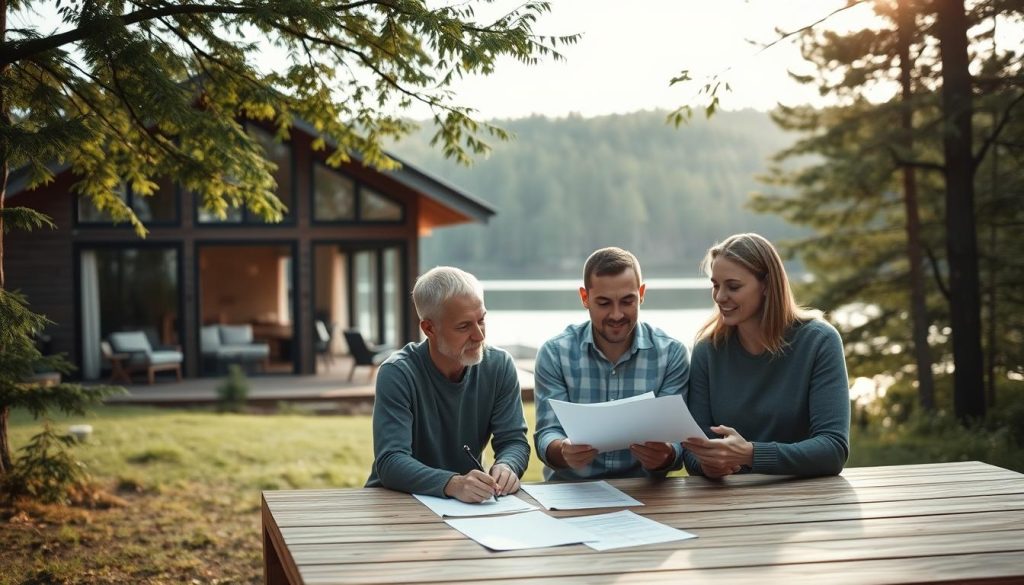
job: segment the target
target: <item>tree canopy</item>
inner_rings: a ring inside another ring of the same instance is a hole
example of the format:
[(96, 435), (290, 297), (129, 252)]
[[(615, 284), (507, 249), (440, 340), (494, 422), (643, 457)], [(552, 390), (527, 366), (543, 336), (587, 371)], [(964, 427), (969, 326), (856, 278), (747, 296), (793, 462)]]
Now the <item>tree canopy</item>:
[[(473, 109), (458, 103), (449, 86), (459, 76), (491, 73), (503, 56), (530, 63), (544, 57), (560, 58), (555, 47), (576, 41), (576, 36), (543, 37), (532, 32), (538, 17), (549, 10), (549, 3), (530, 1), (486, 19), (477, 17), (477, 11), (496, 12), (493, 0), (432, 6), (421, 0), (164, 1), (160, 0), (53, 2), (14, 0), (0, 3), (0, 11), (6, 18), (0, 44), (3, 122), (0, 126), (0, 162), (11, 168), (26, 167), (31, 186), (53, 178), (52, 162), (68, 164), (79, 178), (74, 189), (116, 220), (131, 222), (141, 235), (145, 227), (117, 194), (122, 181), (142, 196), (153, 192), (159, 176), (168, 176), (200, 196), (208, 209), (222, 215), (230, 206), (243, 206), (271, 220), (282, 217), (282, 204), (273, 195), (272, 167), (239, 122), (246, 118), (271, 121), (281, 139), (299, 117), (320, 133), (314, 147), (334, 149), (329, 161), (341, 162), (357, 151), (367, 164), (386, 168), (394, 164), (382, 151), (382, 141), (408, 133), (416, 127), (401, 115), (415, 101), (432, 108), (436, 144), (450, 157), (463, 162), (488, 150), (486, 137), (506, 138), (504, 130), (473, 119)], [(46, 20), (46, 13), (59, 15), (59, 23)]]
[[(853, 376), (889, 372), (906, 397), (917, 384), (907, 348), (921, 343), (931, 346), (945, 404), (951, 403), (960, 419), (980, 418), (995, 400), (995, 386), (1008, 384), (1022, 368), (1019, 280), (1022, 249), (1009, 235), (1020, 223), (1021, 141), (1022, 68), (1018, 46), (1000, 46), (995, 37), (997, 26), (1022, 22), (1020, 2), (942, 2), (878, 0), (872, 4), (883, 25), (847, 33), (810, 29), (803, 34), (804, 55), (818, 71), (800, 79), (840, 98), (842, 104), (822, 111), (809, 108), (781, 108), (775, 115), (782, 127), (801, 132), (804, 138), (777, 158), (816, 161), (795, 171), (778, 169), (774, 176), (775, 184), (797, 189), (796, 194), (768, 193), (754, 201), (757, 210), (782, 214), (791, 222), (811, 228), (815, 233), (792, 247), (817, 277), (811, 288), (813, 302), (829, 306), (852, 303), (874, 307), (871, 319), (845, 326)], [(911, 336), (913, 272), (923, 269), (921, 299), (930, 321), (916, 340)], [(870, 91), (881, 86), (895, 89), (892, 99), (880, 103), (867, 98)], [(967, 94), (949, 95), (950, 85), (967, 81)], [(912, 241), (921, 247), (924, 266), (916, 265)], [(916, 227), (907, 218), (910, 213), (920, 218)], [(962, 49), (965, 60), (949, 59)], [(917, 171), (909, 184), (906, 171)], [(919, 360), (917, 368), (933, 366)]]

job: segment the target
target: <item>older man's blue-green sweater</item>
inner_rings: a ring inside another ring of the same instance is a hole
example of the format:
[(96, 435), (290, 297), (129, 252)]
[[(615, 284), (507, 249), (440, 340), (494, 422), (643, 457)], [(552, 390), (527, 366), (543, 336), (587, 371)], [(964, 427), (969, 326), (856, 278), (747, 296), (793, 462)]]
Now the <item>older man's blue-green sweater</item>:
[[(767, 352), (754, 356), (744, 349), (735, 333), (717, 347), (704, 338), (696, 343), (691, 356), (690, 389), (687, 404), (696, 420), (712, 439), (718, 436), (710, 431), (710, 426), (723, 425), (734, 428), (754, 446), (753, 463), (749, 471), (754, 473), (796, 475), (822, 475), (839, 474), (848, 458), (850, 414), (849, 387), (842, 341), (837, 331), (824, 321), (813, 319), (793, 326), (786, 335), (787, 345), (781, 355), (775, 356)], [(684, 452), (684, 461), (691, 474), (702, 474), (699, 462), (692, 453)]]
[(380, 367), (377, 378), (373, 418), (374, 462), (366, 487), (383, 487), (412, 493), (444, 497), (443, 489), (453, 475), (469, 473), (475, 466), (462, 447), (466, 444), (478, 459), (489, 440), (495, 452), (495, 462), (505, 463), (520, 477), (528, 465), (530, 449), (526, 436), (527, 427), (523, 413), (521, 391), (513, 359), (503, 350), (486, 346), (481, 363), (467, 367), (461, 381), (453, 382), (442, 375), (431, 359), (427, 341), (409, 344), (394, 354)]

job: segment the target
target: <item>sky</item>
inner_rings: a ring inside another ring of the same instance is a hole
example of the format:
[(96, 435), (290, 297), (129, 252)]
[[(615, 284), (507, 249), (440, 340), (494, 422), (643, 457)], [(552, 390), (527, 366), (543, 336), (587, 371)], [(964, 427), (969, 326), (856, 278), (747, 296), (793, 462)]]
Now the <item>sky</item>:
[[(572, 114), (588, 117), (655, 109), (673, 110), (686, 103), (698, 108), (708, 101), (697, 94), (701, 86), (716, 77), (731, 85), (731, 92), (718, 92), (723, 110), (750, 108), (767, 111), (781, 104), (827, 105), (829, 99), (789, 78), (788, 71), (807, 73), (814, 71), (800, 56), (797, 35), (762, 51), (759, 46), (778, 39), (776, 28), (790, 32), (829, 17), (818, 29), (825, 27), (843, 32), (866, 27), (878, 22), (869, 2), (832, 14), (846, 5), (848, 0), (550, 0), (552, 10), (536, 21), (533, 32), (543, 35), (583, 34), (579, 43), (560, 48), (565, 60), (543, 59), (536, 65), (523, 65), (509, 58), (499, 62), (493, 75), (466, 78), (455, 83), (456, 103), (477, 109), (476, 119), (503, 119), (527, 117), (536, 114), (559, 118)], [(30, 19), (44, 34), (62, 28), (53, 5), (45, 2)], [(480, 22), (522, 4), (523, 0), (494, 0), (490, 3), (473, 1)], [(1006, 47), (1024, 45), (1024, 25), (1000, 27), (1000, 42)], [(421, 104), (403, 113), (414, 119), (430, 119), (431, 111)], [(683, 70), (689, 70), (692, 82), (670, 86), (669, 81)], [(427, 0), (427, 5), (464, 4), (469, 0)], [(270, 50), (258, 59), (284, 65)], [(877, 99), (887, 99), (896, 88), (880, 88)], [(28, 26), (18, 17), (11, 25)]]
[[(466, 79), (455, 86), (460, 104), (476, 108), (481, 118), (517, 118), (540, 114), (559, 118), (574, 113), (586, 117), (653, 109), (674, 109), (685, 103), (699, 103), (697, 93), (706, 80), (716, 75), (729, 82), (733, 91), (720, 95), (723, 109), (772, 109), (779, 103), (822, 103), (816, 92), (789, 79), (787, 69), (810, 71), (799, 55), (797, 43), (789, 40), (760, 53), (751, 40), (764, 43), (777, 39), (776, 26), (788, 31), (807, 26), (847, 4), (840, 0), (552, 0), (552, 12), (542, 16), (535, 25), (535, 32), (547, 35), (584, 34), (578, 45), (564, 47), (565, 61), (546, 60), (539, 65), (527, 66), (511, 60), (501, 62), (491, 76)], [(828, 20), (829, 27), (843, 30), (863, 26), (876, 18), (866, 4), (841, 12)], [(669, 80), (687, 68), (695, 82), (670, 87)], [(413, 118), (426, 118), (429, 113), (413, 111)]]

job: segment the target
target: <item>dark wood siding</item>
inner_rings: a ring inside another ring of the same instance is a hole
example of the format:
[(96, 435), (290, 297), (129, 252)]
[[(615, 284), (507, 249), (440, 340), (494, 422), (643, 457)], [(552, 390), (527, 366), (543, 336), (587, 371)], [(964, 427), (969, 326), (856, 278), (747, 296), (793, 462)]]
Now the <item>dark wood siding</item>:
[[(311, 348), (313, 334), (312, 241), (405, 242), (406, 270), (402, 283), (407, 292), (417, 276), (419, 262), (418, 235), (421, 194), (385, 175), (352, 163), (343, 165), (342, 172), (405, 205), (405, 219), (400, 223), (341, 225), (318, 224), (311, 221), (311, 160), (324, 160), (327, 153), (310, 151), (311, 137), (296, 131), (293, 142), (295, 167), (294, 221), (284, 225), (196, 225), (193, 198), (189, 193), (180, 193), (180, 226), (152, 226), (145, 241), (148, 245), (167, 244), (180, 250), (180, 282), (182, 302), (179, 327), (184, 351), (186, 376), (198, 373), (198, 311), (196, 253), (198, 243), (271, 241), (277, 244), (286, 243), (295, 247), (295, 281), (298, 363), (300, 373), (314, 373), (315, 356)], [(76, 226), (74, 222), (74, 201), (70, 191), (74, 178), (68, 171), (58, 176), (55, 182), (34, 191), (20, 193), (10, 199), (9, 205), (32, 207), (52, 217), (59, 229), (27, 233), (14, 232), (7, 235), (5, 250), (6, 285), (25, 293), (34, 309), (57, 323), (48, 330), (53, 339), (53, 350), (67, 353), (74, 363), (79, 364), (77, 280), (75, 251), (80, 247), (95, 244), (133, 246), (141, 241), (128, 226)], [(410, 302), (406, 300), (404, 341), (419, 339), (418, 320)]]

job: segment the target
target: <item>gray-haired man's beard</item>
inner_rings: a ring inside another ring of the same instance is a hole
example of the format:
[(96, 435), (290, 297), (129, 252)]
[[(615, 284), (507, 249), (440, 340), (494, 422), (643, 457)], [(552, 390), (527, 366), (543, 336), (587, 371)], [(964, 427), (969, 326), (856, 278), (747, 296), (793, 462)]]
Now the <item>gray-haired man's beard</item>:
[(479, 364), (482, 360), (485, 342), (480, 342), (474, 350), (466, 351), (466, 344), (458, 350), (454, 350), (438, 337), (438, 351), (443, 355), (458, 362), (462, 366), (467, 367)]

